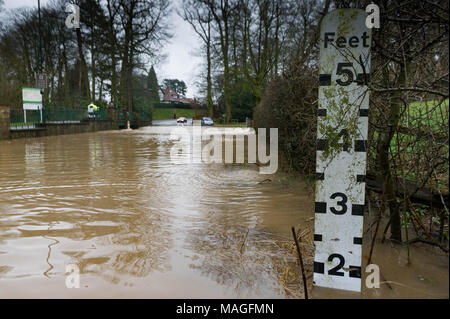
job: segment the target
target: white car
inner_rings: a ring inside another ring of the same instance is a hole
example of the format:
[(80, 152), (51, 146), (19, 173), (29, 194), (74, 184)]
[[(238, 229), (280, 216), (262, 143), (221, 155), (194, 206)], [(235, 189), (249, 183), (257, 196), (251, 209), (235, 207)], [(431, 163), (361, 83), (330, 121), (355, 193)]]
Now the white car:
[(177, 123), (180, 124), (185, 124), (187, 123), (187, 119), (184, 117), (180, 117), (177, 119)]
[(214, 124), (213, 120), (209, 117), (203, 117), (201, 121), (201, 124), (205, 126), (213, 126)]

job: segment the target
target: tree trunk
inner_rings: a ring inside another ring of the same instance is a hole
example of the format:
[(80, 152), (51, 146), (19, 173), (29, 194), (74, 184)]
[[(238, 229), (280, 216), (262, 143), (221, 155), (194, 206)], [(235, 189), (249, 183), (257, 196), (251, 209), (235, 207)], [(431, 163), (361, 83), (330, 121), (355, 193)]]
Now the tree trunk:
[(112, 69), (111, 88), (111, 96), (112, 100), (115, 105), (118, 103), (117, 86), (117, 78), (116, 65), (115, 52), (112, 52)]
[[(83, 46), (81, 33), (80, 28), (76, 29), (77, 40), (78, 50), (80, 62), (80, 75), (79, 84), (80, 94), (86, 98), (90, 98), (89, 79), (87, 71), (87, 67), (86, 62), (83, 51)], [(84, 80), (85, 84), (85, 90), (84, 94), (83, 94), (81, 85)]]
[(73, 107), (73, 103), (70, 97), (70, 93), (69, 74), (69, 69), (67, 61), (66, 51), (65, 44), (63, 44), (63, 54), (64, 74), (64, 106), (67, 107), (69, 106)]
[(107, 5), (109, 16), (109, 39), (111, 47), (111, 76), (111, 99), (116, 106), (118, 102), (118, 79), (116, 69), (117, 60), (116, 59), (116, 33), (114, 29), (114, 22), (113, 9), (111, 5), (111, 1), (107, 1)]
[(94, 52), (94, 48), (92, 44), (91, 47), (91, 62), (92, 80), (92, 87), (91, 92), (92, 96), (91, 99), (94, 103), (96, 99), (96, 93), (95, 95), (96, 89), (96, 70)]
[(99, 99), (97, 99), (101, 102), (102, 101), (103, 91), (103, 82), (104, 82), (103, 78), (100, 78), (100, 82), (99, 93)]
[(128, 56), (127, 52), (128, 50), (129, 49), (125, 48), (122, 63), (122, 68), (120, 74), (120, 105), (123, 110), (125, 110), (127, 105), (127, 89), (126, 91), (127, 85), (127, 80)]
[[(395, 193), (394, 188), (393, 178), (392, 178), (389, 155), (389, 150), (393, 136), (397, 129), (400, 116), (400, 111), (402, 103), (400, 96), (393, 96), (388, 116), (388, 122), (387, 129), (380, 133), (378, 141), (377, 150), (378, 164), (381, 175), (383, 179), (383, 191), (385, 194), (390, 213), (391, 225), (391, 239), (401, 242), (402, 240), (400, 212)], [(403, 63), (400, 67), (400, 73), (397, 87), (404, 87), (406, 82), (405, 69)]]
[(228, 23), (228, 19), (224, 20), (224, 45), (222, 51), (223, 51), (224, 69), (224, 93), (225, 97), (226, 119), (226, 123), (229, 123), (231, 118), (231, 114), (230, 91), (230, 83), (229, 60), (229, 52), (228, 54), (229, 48), (229, 40)]
[(225, 99), (226, 119), (226, 123), (229, 123), (231, 118), (231, 109), (229, 87), (230, 89), (230, 82), (229, 67), (228, 63), (229, 63), (227, 55), (228, 55), (228, 50), (226, 50), (226, 52), (224, 56), (224, 95)]
[(212, 63), (211, 60), (211, 52), (210, 23), (208, 23), (208, 33), (206, 46), (207, 52), (207, 103), (209, 115), (211, 117), (213, 117), (213, 110), (212, 89), (211, 68)]

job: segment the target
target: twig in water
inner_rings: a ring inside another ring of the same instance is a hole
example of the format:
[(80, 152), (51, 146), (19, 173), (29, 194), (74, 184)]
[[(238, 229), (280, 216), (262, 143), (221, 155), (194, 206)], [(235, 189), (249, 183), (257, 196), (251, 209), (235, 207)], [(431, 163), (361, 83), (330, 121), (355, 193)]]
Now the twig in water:
[(379, 209), (379, 214), (377, 220), (376, 228), (375, 229), (375, 233), (372, 238), (371, 246), (368, 260), (368, 264), (372, 263), (371, 262), (373, 250), (378, 231), (379, 225), (381, 221), (382, 215), (383, 210), (384, 212), (384, 190), (381, 197), (381, 201)]
[(393, 290), (393, 289), (390, 283), (386, 279), (380, 271), (380, 276), (384, 283), (386, 283), (386, 285), (387, 285), (389, 289)]
[(296, 246), (300, 264), (303, 282), (304, 287), (305, 299), (308, 299), (308, 294), (306, 278), (304, 268), (303, 260), (299, 244), (294, 227), (292, 227), (292, 231), (294, 239)]
[(249, 232), (249, 229), (247, 229), (247, 232), (241, 245), (240, 250), (241, 255), (243, 252), (243, 250), (246, 240), (247, 237)]

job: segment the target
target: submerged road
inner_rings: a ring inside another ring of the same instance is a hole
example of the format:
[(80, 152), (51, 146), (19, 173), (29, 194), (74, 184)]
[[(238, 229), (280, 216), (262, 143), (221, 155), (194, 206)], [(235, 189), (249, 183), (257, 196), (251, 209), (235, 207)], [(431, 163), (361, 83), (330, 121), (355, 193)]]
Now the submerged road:
[[(170, 136), (170, 119), (158, 126), (134, 130), (112, 131), (16, 140), (0, 141), (0, 298), (48, 297), (113, 298), (239, 298), (292, 297), (285, 288), (294, 293), (301, 285), (300, 281), (291, 279), (289, 271), (298, 267), (293, 253), (290, 226), (300, 225), (304, 232), (307, 271), (312, 272), (313, 197), (312, 184), (281, 174), (261, 175), (255, 164), (181, 164), (171, 162), (170, 153), (175, 141)], [(410, 246), (412, 264), (407, 264), (407, 249), (377, 242), (373, 258), (393, 288), (363, 289), (363, 298), (448, 297), (448, 259), (429, 247)], [(67, 265), (76, 265), (81, 272), (79, 289), (66, 289), (66, 269)], [(312, 297), (361, 297), (333, 291), (316, 289)], [(370, 240), (365, 240), (362, 259), (367, 259)]]
[[(273, 260), (284, 257), (273, 243), (276, 238), (289, 237), (290, 226), (299, 223), (312, 209), (311, 188), (301, 181), (286, 187), (279, 183), (258, 183), (268, 177), (260, 174), (256, 165), (192, 164), (175, 164), (170, 161), (170, 150), (173, 143), (168, 134), (157, 134), (150, 127), (132, 131), (112, 131), (0, 142), (0, 297), (132, 297), (136, 298), (217, 297), (283, 297), (284, 293), (274, 273)], [(68, 264), (78, 265), (81, 272), (81, 289), (67, 289), (65, 285), (65, 271)]]
[[(157, 126), (174, 126), (178, 125), (176, 119), (170, 119), (166, 120), (154, 120), (152, 121), (152, 125)], [(183, 125), (190, 126), (191, 126), (193, 122), (193, 119), (191, 118), (187, 118), (187, 123)]]

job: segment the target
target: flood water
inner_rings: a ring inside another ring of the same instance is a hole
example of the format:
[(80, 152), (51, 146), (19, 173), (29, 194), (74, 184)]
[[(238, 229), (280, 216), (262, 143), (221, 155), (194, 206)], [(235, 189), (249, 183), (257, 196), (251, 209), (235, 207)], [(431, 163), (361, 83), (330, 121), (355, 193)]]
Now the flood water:
[[(174, 142), (168, 134), (155, 134), (152, 127), (131, 131), (112, 131), (40, 138), (0, 141), (0, 298), (70, 298), (283, 298), (287, 296), (280, 282), (275, 263), (279, 260), (296, 260), (279, 249), (276, 242), (291, 240), (290, 227), (312, 219), (314, 197), (311, 185), (299, 179), (294, 179), (280, 173), (268, 176), (259, 174), (258, 166), (251, 164), (175, 164), (170, 161), (170, 150)], [(380, 264), (382, 275), (389, 281), (395, 281), (390, 289), (384, 285), (379, 289), (363, 289), (363, 295), (331, 292), (325, 289), (314, 289), (313, 296), (317, 298), (342, 297), (379, 297), (386, 298), (429, 297), (448, 298), (448, 257), (423, 246), (412, 247), (412, 265), (405, 264), (406, 249), (380, 243), (375, 250), (374, 261)], [(66, 265), (77, 264), (81, 273), (79, 289), (66, 289)], [(369, 250), (364, 246), (365, 256)]]

